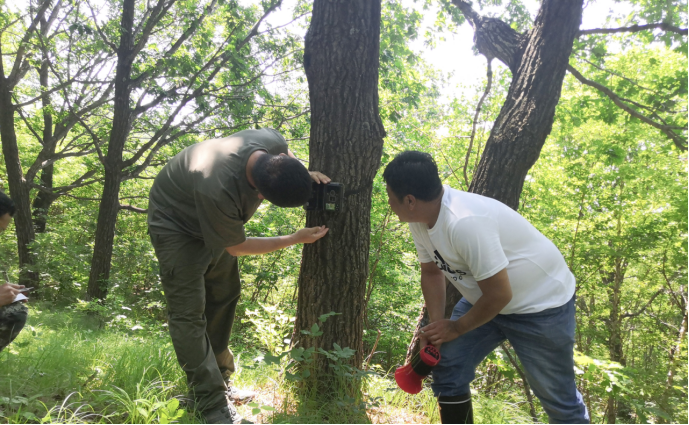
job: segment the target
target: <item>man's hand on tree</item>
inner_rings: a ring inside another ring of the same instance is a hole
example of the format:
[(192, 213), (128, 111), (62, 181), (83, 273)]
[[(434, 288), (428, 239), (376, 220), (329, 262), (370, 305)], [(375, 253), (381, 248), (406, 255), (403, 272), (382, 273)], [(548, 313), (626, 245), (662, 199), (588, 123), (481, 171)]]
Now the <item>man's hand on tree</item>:
[(8, 305), (13, 302), (16, 296), (22, 291), (19, 290), (25, 287), (22, 285), (18, 285), (9, 283), (5, 283), (7, 284), (0, 285), (0, 306)]
[(422, 344), (424, 339), (439, 349), (442, 343), (451, 341), (462, 335), (458, 329), (459, 322), (447, 319), (443, 319), (430, 324), (421, 329), (422, 335)]
[(309, 171), (309, 173), (314, 182), (326, 184), (331, 182), (331, 180), (329, 177), (318, 171)]
[(294, 239), (296, 243), (312, 243), (318, 240), (327, 234), (329, 229), (323, 225), (315, 227), (301, 229), (293, 234)]

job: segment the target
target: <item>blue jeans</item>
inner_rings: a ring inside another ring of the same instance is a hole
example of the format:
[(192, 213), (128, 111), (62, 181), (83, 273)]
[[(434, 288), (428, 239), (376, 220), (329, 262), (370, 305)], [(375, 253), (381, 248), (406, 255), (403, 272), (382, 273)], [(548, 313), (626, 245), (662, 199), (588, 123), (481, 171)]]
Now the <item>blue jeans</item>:
[[(528, 382), (549, 417), (551, 423), (589, 423), (589, 416), (581, 395), (576, 388), (574, 370), (573, 351), (575, 327), (575, 306), (573, 297), (569, 302), (562, 306), (530, 314), (515, 314), (499, 315), (489, 322), (441, 346), (441, 362), (434, 368), (432, 388), (436, 396), (456, 396), (469, 393), (471, 381), (475, 378), (475, 369), (484, 360), (486, 356), (507, 339), (515, 350), (524, 368)], [(453, 310), (452, 321), (467, 313), (473, 306), (465, 299), (461, 299)]]

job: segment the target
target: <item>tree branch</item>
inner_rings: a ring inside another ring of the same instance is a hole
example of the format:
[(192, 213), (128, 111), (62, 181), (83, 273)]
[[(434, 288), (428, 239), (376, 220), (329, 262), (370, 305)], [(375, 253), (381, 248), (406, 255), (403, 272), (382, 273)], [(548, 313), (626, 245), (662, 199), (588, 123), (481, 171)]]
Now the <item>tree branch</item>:
[(22, 71), (22, 68), (26, 65), (24, 61), (24, 55), (26, 48), (28, 42), (32, 36), (38, 24), (44, 17), (46, 11), (52, 2), (45, 0), (37, 11), (35, 16), (20, 42), (15, 56), (15, 60), (10, 73), (7, 78), (10, 87), (14, 87), (16, 84)]
[(653, 295), (652, 296), (643, 307), (636, 312), (634, 313), (627, 313), (620, 315), (620, 319), (639, 316), (641, 314), (648, 308), (658, 295), (659, 295), (665, 291), (662, 289), (660, 289)]
[[(145, 46), (150, 36), (152, 31), (176, 1), (176, 0), (158, 0), (158, 3), (153, 7), (140, 37), (126, 59), (129, 64), (133, 63), (134, 60), (138, 54)], [(170, 2), (166, 4), (166, 1)]]
[(519, 33), (513, 29), (506, 23), (499, 19), (486, 17), (480, 15), (474, 11), (469, 2), (462, 0), (452, 0), (452, 3), (457, 6), (474, 29), (474, 42), (479, 52), (485, 56), (488, 60), (496, 58), (508, 66), (513, 73), (517, 71), (520, 61), (522, 45), (526, 39), (525, 35)]
[(206, 16), (210, 15), (215, 7), (217, 0), (213, 0), (210, 4), (207, 5), (203, 12), (187, 29), (165, 54), (166, 57), (171, 57), (182, 45), (199, 27), (202, 22)]
[(258, 20), (249, 33), (241, 42), (236, 45), (235, 51), (241, 50), (252, 38), (258, 34), (258, 28), (265, 18), (277, 8), (281, 6), (282, 0), (277, 0), (272, 6), (267, 9), (262, 17)]
[(148, 209), (144, 209), (130, 205), (126, 205), (120, 204), (119, 207), (120, 210), (127, 210), (135, 212), (144, 214), (148, 212)]
[(61, 196), (66, 195), (70, 191), (76, 188), (87, 186), (91, 184), (103, 180), (99, 179), (85, 180), (91, 177), (96, 173), (97, 169), (93, 169), (88, 171), (81, 176), (77, 179), (73, 181), (70, 185), (58, 187), (47, 187), (31, 182), (30, 186), (44, 193)]
[(654, 127), (659, 129), (669, 137), (674, 143), (676, 147), (682, 151), (687, 151), (687, 144), (686, 140), (672, 130), (671, 126), (661, 124), (656, 122), (635, 110), (622, 101), (622, 99), (610, 89), (596, 82), (587, 79), (569, 64), (566, 69), (575, 76), (578, 80), (584, 84), (595, 88), (607, 96), (619, 107), (634, 117)]
[(665, 23), (655, 23), (653, 24), (646, 24), (642, 25), (636, 24), (628, 27), (612, 28), (602, 28), (581, 30), (578, 35), (601, 34), (610, 34), (628, 32), (632, 33), (649, 30), (658, 29), (683, 35), (687, 35), (689, 29), (685, 28), (681, 28)]
[(87, 0), (86, 3), (91, 13), (95, 27), (103, 42), (111, 49), (113, 53), (116, 53), (118, 49), (116, 45), (108, 39), (104, 33), (99, 25), (98, 25), (94, 10), (91, 6), (89, 1)]
[(467, 188), (469, 185), (467, 174), (467, 168), (471, 153), (474, 139), (476, 133), (476, 129), (478, 120), (481, 110), (483, 104), (485, 100), (490, 92), (492, 84), (492, 59), (487, 58), (487, 84), (483, 94), (480, 99), (476, 108), (475, 114), (472, 126), (472, 131), (470, 136), (469, 145), (467, 151), (463, 168), (463, 176)]

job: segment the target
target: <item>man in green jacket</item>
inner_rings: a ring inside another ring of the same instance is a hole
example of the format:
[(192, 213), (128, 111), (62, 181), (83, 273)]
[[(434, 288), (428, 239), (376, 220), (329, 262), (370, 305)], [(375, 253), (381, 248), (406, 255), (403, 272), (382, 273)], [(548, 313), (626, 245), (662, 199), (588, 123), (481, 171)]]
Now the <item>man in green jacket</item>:
[(264, 198), (280, 207), (296, 207), (304, 205), (310, 196), (312, 182), (327, 183), (331, 179), (318, 172), (310, 172), (291, 153), (284, 138), (275, 129), (243, 130), (226, 138), (208, 140), (188, 147), (171, 159), (156, 177), (149, 196), (148, 222), (151, 239), (159, 262), (162, 285), (167, 299), (169, 330), (178, 360), (186, 374), (195, 408), (203, 413), (208, 423), (237, 423), (242, 420), (233, 405), (233, 396), (242, 396), (230, 384), (230, 375), (235, 371), (234, 360), (228, 344), (236, 307), (241, 290), (237, 256), (262, 254), (300, 243), (312, 243), (324, 236), (328, 230), (325, 226), (302, 229), (289, 236), (254, 238), (245, 236), (244, 227)]

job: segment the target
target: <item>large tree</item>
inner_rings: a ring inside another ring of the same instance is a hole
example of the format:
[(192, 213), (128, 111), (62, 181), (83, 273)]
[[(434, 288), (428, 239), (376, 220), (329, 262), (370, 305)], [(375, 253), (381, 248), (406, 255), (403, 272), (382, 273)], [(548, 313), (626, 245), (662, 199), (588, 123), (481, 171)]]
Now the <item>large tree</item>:
[[(305, 39), (304, 67), (308, 81), (311, 112), (310, 147), (310, 169), (321, 171), (346, 187), (344, 208), (339, 212), (309, 211), (306, 226), (326, 225), (330, 230), (325, 238), (304, 247), (299, 282), (298, 309), (294, 335), (303, 348), (316, 347), (331, 351), (335, 343), (357, 351), (351, 359), (351, 365), (360, 366), (363, 359), (363, 326), (370, 239), (370, 213), (373, 180), (379, 167), (385, 133), (379, 114), (378, 103), (378, 79), (381, 8), (380, 0), (315, 0), (311, 23)], [(299, 333), (319, 323), (319, 316), (331, 312), (340, 313), (322, 324), (322, 336), (308, 337)], [(320, 357), (317, 363), (315, 381), (322, 380), (329, 370), (325, 357)]]

